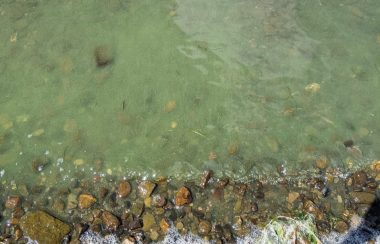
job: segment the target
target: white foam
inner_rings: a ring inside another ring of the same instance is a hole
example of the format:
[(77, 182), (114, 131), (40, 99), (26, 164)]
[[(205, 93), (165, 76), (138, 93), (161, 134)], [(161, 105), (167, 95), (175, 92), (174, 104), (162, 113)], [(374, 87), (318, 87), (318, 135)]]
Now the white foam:
[[(300, 235), (312, 237), (314, 234), (315, 227), (310, 219), (306, 220), (298, 220), (287, 218), (288, 219), (283, 219), (272, 221), (263, 229), (252, 227), (251, 232), (247, 235), (241, 238), (236, 239), (237, 244), (257, 244), (276, 243), (294, 243), (296, 236), (300, 237)], [(336, 232), (332, 232), (325, 236), (315, 238), (316, 243), (336, 244), (341, 243), (365, 243), (365, 239), (370, 235), (374, 237), (375, 243), (380, 244), (380, 230), (376, 230), (368, 228), (362, 228), (367, 231), (361, 233), (355, 232), (356, 229), (354, 225), (346, 234), (341, 234)], [(163, 240), (155, 243), (158, 244), (209, 244), (210, 242), (197, 235), (190, 234), (182, 235), (172, 226)], [(115, 235), (109, 235), (102, 237), (98, 234), (91, 231), (88, 231), (81, 236), (80, 241), (85, 244), (116, 244), (121, 243)], [(294, 234), (297, 230), (298, 234)]]

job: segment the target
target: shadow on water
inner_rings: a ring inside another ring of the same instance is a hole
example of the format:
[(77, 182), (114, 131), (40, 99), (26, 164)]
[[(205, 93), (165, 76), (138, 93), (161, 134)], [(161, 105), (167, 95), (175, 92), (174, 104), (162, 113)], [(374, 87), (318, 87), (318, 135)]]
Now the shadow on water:
[(365, 243), (371, 240), (375, 240), (380, 234), (380, 199), (378, 196), (375, 200), (371, 205), (367, 212), (363, 217), (363, 221), (361, 223), (357, 228), (350, 231), (347, 236), (342, 243), (344, 244), (359, 243)]

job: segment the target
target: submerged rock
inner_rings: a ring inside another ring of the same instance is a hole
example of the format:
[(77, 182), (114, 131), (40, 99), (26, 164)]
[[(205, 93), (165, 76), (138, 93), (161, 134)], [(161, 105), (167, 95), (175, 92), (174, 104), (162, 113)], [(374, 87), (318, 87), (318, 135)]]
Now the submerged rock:
[(71, 229), (69, 225), (54, 217), (42, 211), (37, 211), (35, 212), (30, 212), (23, 216), (20, 222), (20, 226), (23, 232), (33, 240), (34, 240), (41, 244), (57, 243), (61, 243), (65, 235), (69, 233)]
[(105, 229), (106, 229), (110, 231), (116, 231), (116, 230), (120, 224), (120, 222), (119, 220), (116, 216), (111, 213), (107, 211), (103, 211), (101, 216)]
[(130, 194), (131, 190), (131, 184), (130, 186), (129, 182), (125, 181), (121, 181), (118, 186), (117, 194), (119, 198), (124, 198), (128, 196)]
[(101, 46), (96, 47), (94, 53), (96, 64), (99, 67), (103, 67), (112, 63), (114, 58), (113, 57), (113, 53), (112, 49), (108, 46), (103, 45)]
[(5, 207), (9, 209), (14, 209), (20, 206), (21, 204), (21, 198), (18, 196), (8, 196), (8, 197), (5, 203)]
[(78, 207), (81, 209), (85, 209), (89, 208), (97, 201), (95, 197), (90, 194), (80, 194), (78, 200)]

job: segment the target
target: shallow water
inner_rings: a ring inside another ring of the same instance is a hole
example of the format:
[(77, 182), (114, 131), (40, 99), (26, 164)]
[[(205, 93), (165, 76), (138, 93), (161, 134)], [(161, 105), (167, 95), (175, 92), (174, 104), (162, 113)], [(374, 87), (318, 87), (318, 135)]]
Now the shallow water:
[[(144, 0), (70, 1), (39, 0), (27, 1), (11, 0), (0, 3), (0, 39), (3, 44), (0, 48), (0, 169), (2, 182), (8, 185), (17, 181), (42, 182), (48, 185), (97, 173), (121, 176), (140, 176), (153, 177), (161, 175), (192, 177), (207, 168), (234, 178), (247, 179), (251, 176), (275, 175), (277, 166), (283, 164), (290, 176), (301, 169), (313, 171), (315, 158), (326, 156), (329, 164), (349, 171), (366, 164), (379, 156), (380, 144), (378, 117), (380, 113), (379, 79), (380, 73), (380, 1), (304, 1), (288, 0), (274, 1), (244, 0), (232, 1), (172, 0), (154, 1)], [(98, 46), (108, 49), (113, 61), (105, 67), (97, 67), (93, 53)], [(47, 162), (39, 173), (34, 172), (32, 162), (35, 158)], [(354, 147), (346, 149), (342, 142), (350, 139), (354, 140)]]

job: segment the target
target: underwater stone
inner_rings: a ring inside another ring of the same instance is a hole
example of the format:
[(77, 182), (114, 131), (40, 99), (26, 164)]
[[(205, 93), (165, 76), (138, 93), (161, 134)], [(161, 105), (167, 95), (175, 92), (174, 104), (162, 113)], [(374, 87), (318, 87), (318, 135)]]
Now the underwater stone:
[(103, 45), (95, 48), (94, 54), (97, 67), (103, 67), (112, 63), (113, 61), (113, 52), (110, 47)]
[(37, 211), (35, 212), (30, 212), (23, 216), (20, 223), (20, 226), (23, 232), (33, 240), (34, 240), (41, 244), (56, 243), (61, 243), (64, 236), (68, 234), (71, 229), (69, 225), (54, 217), (42, 211)]

